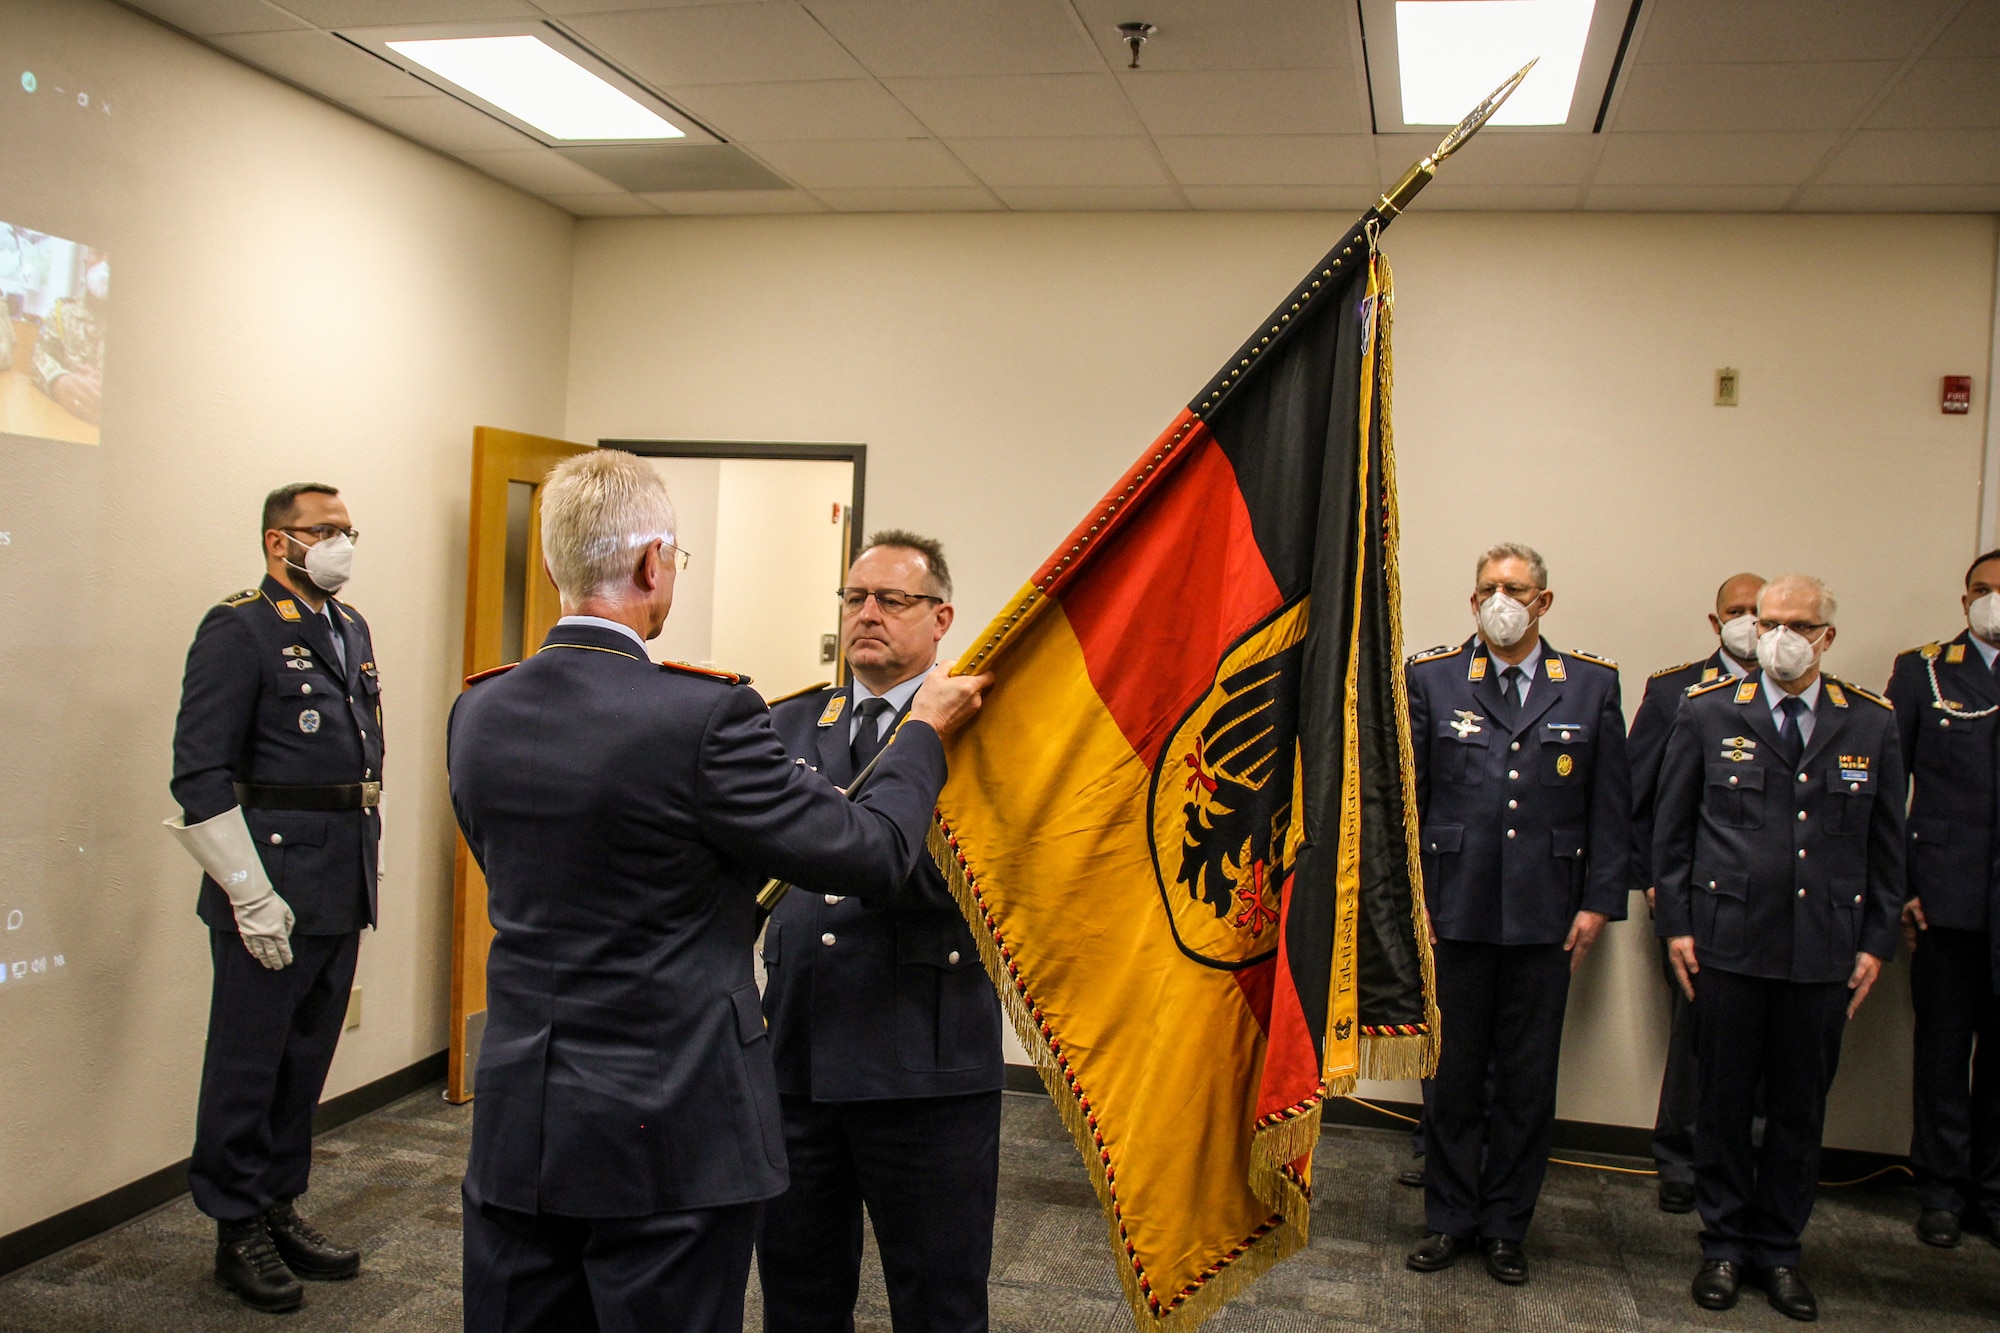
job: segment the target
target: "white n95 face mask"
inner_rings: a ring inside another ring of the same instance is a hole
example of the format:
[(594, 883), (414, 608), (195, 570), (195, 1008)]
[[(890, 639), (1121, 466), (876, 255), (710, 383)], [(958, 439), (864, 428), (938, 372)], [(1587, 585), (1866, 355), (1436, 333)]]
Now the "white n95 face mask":
[(330, 595), (338, 592), (351, 577), (354, 553), (353, 542), (344, 532), (306, 548), (302, 570), (315, 586)]
[(2000, 641), (2000, 593), (1988, 592), (1973, 601), (1968, 611), (1968, 623), (1975, 634), (1989, 642)]
[(1814, 643), (1788, 627), (1781, 627), (1761, 636), (1757, 642), (1756, 660), (1765, 672), (1781, 683), (1800, 679), (1815, 663)]
[(1511, 647), (1523, 637), (1532, 620), (1525, 606), (1503, 593), (1496, 592), (1478, 607), (1476, 615), (1478, 626), (1491, 642), (1502, 647)]
[(1752, 614), (1745, 614), (1725, 622), (1720, 629), (1720, 638), (1724, 649), (1740, 661), (1755, 659), (1758, 639), (1756, 627), (1756, 617)]

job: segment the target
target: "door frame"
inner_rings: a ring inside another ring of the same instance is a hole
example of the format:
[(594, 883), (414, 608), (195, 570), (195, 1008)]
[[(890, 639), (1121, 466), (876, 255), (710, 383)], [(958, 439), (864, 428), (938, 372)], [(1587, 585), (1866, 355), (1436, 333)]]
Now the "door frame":
[(863, 527), (867, 445), (859, 443), (799, 443), (693, 440), (645, 440), (602, 438), (597, 441), (598, 446), (650, 457), (844, 461), (852, 464), (852, 490), (849, 506), (849, 549), (846, 554), (848, 564), (856, 557), (865, 538)]

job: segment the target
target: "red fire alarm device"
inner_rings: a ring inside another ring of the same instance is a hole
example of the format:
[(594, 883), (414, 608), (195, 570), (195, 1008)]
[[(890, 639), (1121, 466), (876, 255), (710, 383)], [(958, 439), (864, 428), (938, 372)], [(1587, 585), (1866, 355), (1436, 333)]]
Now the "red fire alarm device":
[(1970, 408), (1972, 377), (1958, 375), (1942, 377), (1941, 410), (1944, 414), (1957, 415), (1969, 414)]

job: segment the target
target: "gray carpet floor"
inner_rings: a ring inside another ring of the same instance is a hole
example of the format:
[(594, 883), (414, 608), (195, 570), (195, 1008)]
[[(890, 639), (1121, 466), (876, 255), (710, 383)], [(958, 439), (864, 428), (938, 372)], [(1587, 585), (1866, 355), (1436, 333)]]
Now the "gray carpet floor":
[[(1408, 1138), (1392, 1131), (1329, 1127), (1319, 1155), (1319, 1196), (1310, 1248), (1281, 1265), (1206, 1326), (1220, 1333), (1293, 1333), (1304, 1330), (1776, 1330), (1794, 1327), (1750, 1291), (1735, 1312), (1698, 1311), (1686, 1293), (1696, 1260), (1696, 1218), (1659, 1213), (1650, 1178), (1553, 1165), (1528, 1245), (1534, 1279), (1522, 1288), (1502, 1288), (1475, 1261), (1433, 1276), (1407, 1272), (1402, 1255), (1422, 1232), (1421, 1193), (1395, 1184)], [(117, 1230), (0, 1281), (0, 1333), (256, 1330), (418, 1331), (459, 1329), (459, 1180), (469, 1139), (470, 1107), (449, 1107), (434, 1090), (422, 1092), (323, 1137), (317, 1144), (314, 1188), (302, 1209), (329, 1234), (366, 1248), (363, 1275), (351, 1283), (309, 1284), (306, 1308), (281, 1318), (247, 1311), (210, 1279), (213, 1228), (184, 1198)], [(1123, 1333), (1131, 1329), (1094, 1195), (1067, 1135), (1044, 1098), (1009, 1094), (1004, 1111), (1001, 1195), (991, 1289), (995, 1330)], [(1822, 1302), (1822, 1323), (1843, 1330), (1992, 1333), (2000, 1323), (2000, 1248), (1975, 1237), (1953, 1252), (1926, 1248), (1912, 1234), (1913, 1200), (1906, 1186), (1826, 1190), (1807, 1238), (1805, 1270)], [(871, 1242), (856, 1319), (861, 1330), (889, 1330), (887, 1303)], [(753, 1274), (745, 1326), (762, 1326)]]

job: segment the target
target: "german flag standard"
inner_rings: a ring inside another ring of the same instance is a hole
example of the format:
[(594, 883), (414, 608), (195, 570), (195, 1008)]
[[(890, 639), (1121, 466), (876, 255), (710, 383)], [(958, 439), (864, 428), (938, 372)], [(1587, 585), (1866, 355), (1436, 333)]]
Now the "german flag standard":
[(1408, 1078), (1434, 1069), (1437, 1021), (1421, 893), (1398, 610), (1396, 508), (1389, 415), (1391, 275), (1374, 244), (1385, 217), (1371, 211), (1300, 283), (986, 629), (958, 669), (998, 673), (980, 719), (956, 737), (931, 845), (978, 937), (986, 963), (1095, 1179), (1128, 1296), (1141, 1328), (1190, 1328), (1306, 1240), (1321, 1103), (1362, 1077)]

